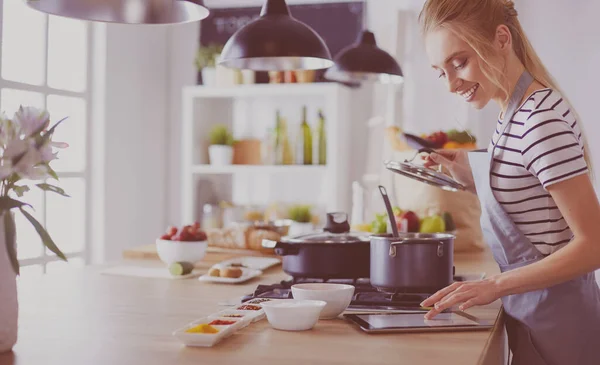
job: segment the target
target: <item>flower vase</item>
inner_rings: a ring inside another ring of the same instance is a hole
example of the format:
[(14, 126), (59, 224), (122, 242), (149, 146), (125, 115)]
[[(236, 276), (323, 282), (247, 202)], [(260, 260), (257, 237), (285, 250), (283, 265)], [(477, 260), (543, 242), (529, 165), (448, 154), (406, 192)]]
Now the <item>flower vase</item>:
[(210, 164), (219, 166), (230, 165), (233, 163), (233, 147), (228, 145), (210, 145), (209, 148), (209, 156)]
[[(4, 213), (0, 215), (0, 353), (11, 351), (17, 340), (18, 324), (18, 304), (17, 293), (16, 276), (8, 253), (5, 234), (6, 228), (4, 222)], [(13, 215), (13, 223), (14, 221), (14, 214), (9, 213)], [(15, 239), (12, 240), (14, 245)]]
[(216, 86), (217, 82), (217, 69), (214, 67), (206, 67), (201, 70), (203, 85), (205, 86), (212, 87)]

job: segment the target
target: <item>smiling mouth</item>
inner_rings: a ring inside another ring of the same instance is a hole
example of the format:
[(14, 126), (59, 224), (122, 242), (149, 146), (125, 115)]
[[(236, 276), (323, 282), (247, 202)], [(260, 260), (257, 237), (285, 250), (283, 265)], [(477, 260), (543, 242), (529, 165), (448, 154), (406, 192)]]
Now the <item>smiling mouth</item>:
[(479, 88), (479, 84), (475, 84), (475, 85), (463, 92), (459, 92), (459, 95), (463, 97), (466, 100), (464, 101), (470, 102), (473, 98), (475, 93), (478, 89)]

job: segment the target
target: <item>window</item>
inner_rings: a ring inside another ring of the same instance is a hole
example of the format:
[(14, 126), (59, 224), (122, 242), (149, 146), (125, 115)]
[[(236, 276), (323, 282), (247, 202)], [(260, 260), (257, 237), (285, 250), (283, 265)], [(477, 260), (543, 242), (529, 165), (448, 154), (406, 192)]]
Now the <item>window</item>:
[(89, 177), (88, 125), (90, 118), (90, 79), (88, 71), (90, 67), (90, 31), (88, 22), (47, 15), (28, 8), (23, 1), (9, 0), (0, 0), (2, 26), (0, 30), (0, 110), (10, 117), (22, 105), (30, 105), (48, 109), (53, 123), (65, 117), (69, 117), (56, 131), (54, 140), (69, 143), (69, 148), (59, 151), (59, 158), (51, 164), (59, 176), (59, 182), (48, 181), (65, 189), (70, 198), (32, 189), (23, 198), (36, 209), (32, 213), (46, 228), (58, 246), (69, 258), (69, 265), (62, 262), (53, 254), (44, 248), (38, 235), (28, 221), (21, 214), (16, 213), (18, 257), (22, 267), (23, 275), (42, 273), (64, 269), (69, 266), (78, 267), (86, 263), (88, 259), (89, 230), (86, 223), (89, 209)]

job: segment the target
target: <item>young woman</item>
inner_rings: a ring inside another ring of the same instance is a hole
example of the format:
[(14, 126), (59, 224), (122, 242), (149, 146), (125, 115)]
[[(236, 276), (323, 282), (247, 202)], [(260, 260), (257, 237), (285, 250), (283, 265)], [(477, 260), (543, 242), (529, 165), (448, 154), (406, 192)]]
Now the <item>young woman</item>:
[(426, 167), (441, 164), (458, 180), (479, 196), (482, 208), (481, 223), (485, 238), (502, 273), (482, 281), (453, 284), (424, 301), (421, 305), (435, 307), (425, 315), (429, 320), (445, 309), (458, 305), (461, 310), (477, 305), (486, 305), (501, 297), (507, 320), (507, 330), (514, 364), (600, 364), (600, 291), (593, 274), (600, 266), (600, 206), (590, 179), (591, 171), (580, 120), (539, 59), (521, 28), (513, 2), (502, 0), (427, 0), (420, 16), (427, 52), (433, 68), (450, 90), (479, 110), (493, 100), (502, 108), (496, 128), (486, 152), (439, 151), (424, 158)]

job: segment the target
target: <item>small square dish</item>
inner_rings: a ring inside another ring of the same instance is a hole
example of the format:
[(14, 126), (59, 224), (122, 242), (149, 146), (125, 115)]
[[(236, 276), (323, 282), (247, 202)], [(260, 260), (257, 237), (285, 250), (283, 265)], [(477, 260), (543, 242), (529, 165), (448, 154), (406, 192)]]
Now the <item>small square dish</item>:
[[(237, 270), (241, 270), (241, 276), (239, 272), (237, 277), (231, 277), (223, 276), (223, 267), (213, 266), (208, 273), (199, 277), (198, 280), (204, 282), (211, 282), (218, 283), (235, 284), (242, 283), (259, 276), (262, 275), (262, 271), (260, 270), (241, 267), (239, 268), (234, 268)], [(221, 275), (217, 276), (220, 270)]]
[[(265, 318), (265, 314), (261, 307), (259, 310), (250, 310), (228, 309), (224, 310), (216, 313), (210, 316), (210, 318), (241, 318), (249, 322), (249, 323), (256, 322)], [(237, 308), (242, 306), (240, 304)]]
[(224, 319), (205, 317), (190, 323), (183, 327), (174, 331), (172, 334), (175, 337), (181, 342), (187, 346), (202, 347), (210, 347), (215, 345), (225, 338), (231, 335), (236, 331), (243, 327), (247, 326), (248, 321), (239, 319)]

